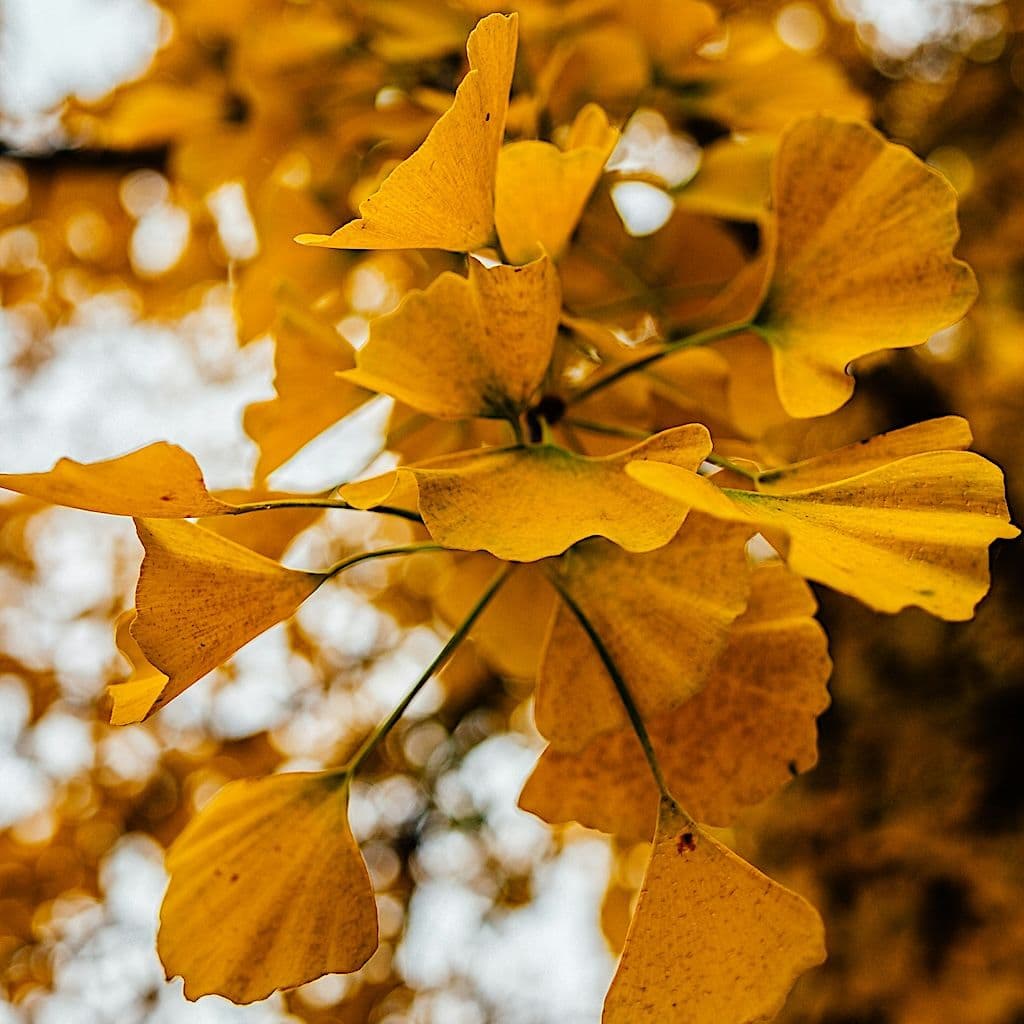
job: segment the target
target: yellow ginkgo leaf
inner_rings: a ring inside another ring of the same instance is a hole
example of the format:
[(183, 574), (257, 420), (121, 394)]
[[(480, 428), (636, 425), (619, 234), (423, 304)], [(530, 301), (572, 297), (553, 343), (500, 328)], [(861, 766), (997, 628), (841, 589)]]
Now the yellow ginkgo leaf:
[(789, 415), (807, 417), (828, 414), (848, 400), (855, 386), (845, 367), (856, 358), (885, 349), (916, 345), (963, 316), (978, 292), (971, 268), (951, 255), (958, 236), (955, 192), (938, 172), (928, 167), (906, 148), (889, 142), (866, 124), (816, 117), (796, 123), (782, 137), (773, 168), (773, 214), (768, 245), (775, 262), (755, 327), (772, 348), (778, 394)]
[[(744, 544), (754, 529), (744, 526), (723, 530), (723, 523), (695, 514), (673, 540), (656, 551), (636, 556), (597, 538), (576, 545), (548, 569), (557, 587), (569, 595), (597, 632), (625, 682), (645, 721), (677, 706), (698, 691), (727, 640), (731, 624), (744, 609), (750, 583)], [(613, 683), (586, 633), (569, 607), (562, 603), (556, 610), (539, 671), (535, 715), (539, 731), (559, 750), (580, 750), (598, 733), (628, 727), (629, 721)]]
[[(698, 693), (670, 712), (644, 717), (658, 760), (670, 788), (702, 821), (721, 826), (730, 825), (739, 809), (758, 802), (816, 763), (816, 717), (828, 704), (826, 685), (831, 666), (824, 632), (813, 616), (816, 604), (809, 587), (777, 562), (761, 565), (753, 574), (749, 606), (733, 625), (725, 648)], [(629, 839), (641, 840), (650, 835), (657, 819), (659, 793), (633, 730), (630, 726), (597, 736), (581, 751), (572, 753), (550, 747), (543, 752), (520, 797), (520, 806), (552, 823), (573, 821)]]
[(764, 135), (749, 135), (738, 139), (730, 137), (714, 141), (703, 151), (699, 171), (689, 182), (674, 191), (677, 205), (697, 213), (704, 213), (732, 220), (759, 222), (767, 216), (770, 193), (770, 170), (777, 139)]
[(550, 443), (466, 452), (417, 466), (402, 467), (384, 476), (342, 488), (342, 496), (356, 507), (370, 507), (392, 501), (392, 493), (406, 494), (411, 483), (418, 489), (418, 508), (433, 539), (445, 547), (464, 550), (485, 550), (506, 561), (532, 561), (560, 554), (577, 541), (593, 536), (602, 536), (630, 551), (650, 551), (667, 543), (676, 534), (686, 513), (673, 499), (652, 500), (650, 490), (635, 484), (622, 470), (630, 461), (652, 459), (696, 469), (710, 450), (710, 437), (703, 425), (693, 424), (668, 430), (626, 451), (600, 458), (582, 457)]
[(556, 258), (561, 252), (577, 224), (587, 201), (618, 139), (618, 130), (610, 126), (601, 107), (591, 104), (581, 110), (571, 130), (565, 152), (548, 142), (537, 140), (518, 141), (503, 147), (498, 154), (495, 200), (495, 224), (504, 253), (510, 262), (520, 264), (536, 258), (545, 252)]
[(342, 375), (347, 381), (394, 396), (416, 409), (442, 419), (459, 419), (475, 417), (516, 418), (544, 379), (554, 344), (562, 302), (557, 272), (547, 256), (521, 267), (499, 265), (487, 268), (471, 258), (468, 278), (452, 273), (441, 274), (426, 290), (410, 292), (395, 311), (373, 320), (368, 343), (357, 355), (357, 368)]
[(158, 951), (168, 977), (182, 976), (187, 999), (215, 993), (241, 1004), (267, 998), (276, 989), (298, 986), (328, 973), (350, 973), (362, 967), (378, 946), (377, 917), (372, 884), (347, 820), (348, 778), (327, 772), (281, 774), (257, 780), (236, 781), (224, 787), (193, 819), (170, 848), (166, 861), (171, 880), (161, 908)]
[(689, 1024), (751, 1024), (770, 1020), (781, 1008), (797, 976), (825, 959), (823, 927), (817, 912), (801, 897), (771, 880), (711, 837), (673, 803), (662, 800), (650, 861), (622, 956), (604, 1006), (603, 1024), (635, 1024), (639, 1021), (685, 1021)]
[(0, 487), (56, 504), (97, 512), (151, 518), (186, 518), (227, 514), (233, 511), (233, 507), (212, 497), (206, 488), (201, 471), (194, 458), (180, 447), (164, 442), (158, 442), (123, 456), (95, 463), (80, 463), (63, 458), (48, 472), (21, 474), (0, 474)]
[(146, 713), (151, 714), (223, 662), (253, 638), (289, 616), (328, 578), (323, 574), (295, 571), (191, 523), (153, 520), (137, 520), (137, 531), (146, 551), (136, 592), (137, 616), (130, 630), (149, 663), (168, 676), (167, 683)]
[(757, 490), (768, 493), (785, 493), (818, 487), (857, 475), (909, 456), (938, 451), (961, 451), (969, 448), (973, 440), (969, 424), (963, 417), (947, 416), (937, 418), (885, 433), (797, 463), (759, 473), (756, 480)]
[(689, 61), (677, 63), (670, 73), (681, 85), (687, 108), (698, 116), (711, 119), (742, 132), (780, 132), (796, 119), (823, 112), (837, 117), (868, 119), (871, 115), (871, 101), (852, 86), (840, 66), (824, 54), (800, 53), (785, 43), (769, 21), (756, 16), (730, 18), (721, 46), (705, 49)]
[(855, 597), (876, 610), (893, 613), (913, 604), (947, 620), (967, 620), (989, 585), (987, 547), (997, 538), (1013, 538), (1020, 532), (1009, 523), (1001, 470), (980, 456), (969, 452), (934, 452), (915, 455), (822, 486), (778, 495), (719, 488), (706, 479), (678, 467), (637, 463), (627, 467), (628, 474), (661, 494), (674, 497), (681, 503), (724, 519), (757, 525), (797, 573)]
[(125, 681), (108, 685), (107, 694), (111, 702), (110, 721), (112, 725), (126, 725), (143, 721), (166, 686), (168, 677), (149, 663), (131, 632), (131, 626), (137, 614), (133, 608), (123, 613), (116, 622), (115, 641), (119, 651), (131, 665), (131, 673)]
[(310, 441), (370, 397), (366, 392), (336, 375), (355, 366), (350, 346), (331, 325), (312, 315), (293, 308), (280, 310), (275, 331), (275, 398), (250, 405), (245, 411), (244, 428), (261, 450), (255, 473), (258, 478), (265, 478)]
[[(471, 634), (475, 650), (486, 663), (506, 678), (531, 680), (535, 678), (555, 595), (538, 566), (523, 566), (509, 578), (474, 625)], [(500, 569), (500, 564), (486, 554), (457, 555), (449, 567), (432, 575), (430, 595), (438, 615), (453, 628), (462, 622), (488, 584)]]
[(518, 15), (492, 14), (481, 20), (470, 35), (467, 44), (470, 70), (459, 86), (452, 106), (437, 122), (421, 146), (389, 175), (377, 192), (360, 204), (360, 219), (347, 223), (330, 235), (301, 234), (296, 241), (310, 245), (356, 249), (434, 248), (460, 252), (474, 251), (491, 243), (494, 232), (494, 184), (498, 152), (503, 139), (516, 52)]

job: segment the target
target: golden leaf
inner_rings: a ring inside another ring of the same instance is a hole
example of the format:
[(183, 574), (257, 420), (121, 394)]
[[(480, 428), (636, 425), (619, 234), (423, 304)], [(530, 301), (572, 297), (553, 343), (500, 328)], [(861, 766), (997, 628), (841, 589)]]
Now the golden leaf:
[(815, 910), (800, 897), (765, 876), (700, 829), (693, 820), (668, 800), (662, 802), (651, 857), (623, 953), (604, 1006), (603, 1024), (634, 1024), (638, 1021), (686, 1020), (687, 1024), (750, 1024), (770, 1020), (781, 1008), (797, 976), (825, 958), (823, 927)]
[(914, 455), (939, 451), (960, 451), (969, 448), (972, 442), (971, 426), (960, 416), (947, 416), (933, 419), (878, 435), (827, 453), (776, 469), (759, 472), (756, 481), (757, 490), (768, 493), (785, 493), (823, 486), (878, 468), (896, 460)]
[[(753, 574), (748, 608), (733, 624), (726, 647), (697, 694), (667, 713), (644, 717), (660, 765), (670, 788), (702, 821), (721, 826), (730, 825), (738, 811), (771, 795), (796, 773), (810, 769), (817, 760), (815, 719), (829, 703), (826, 685), (830, 670), (825, 633), (813, 617), (816, 604), (808, 586), (777, 562), (761, 565)], [(659, 793), (632, 728), (628, 726), (597, 736), (579, 752), (565, 752), (550, 746), (542, 754), (521, 795), (520, 806), (552, 823), (575, 821), (631, 840), (650, 836), (658, 815)]]
[(371, 882), (347, 820), (348, 780), (334, 773), (295, 773), (234, 782), (222, 788), (188, 825), (169, 850), (166, 861), (171, 880), (162, 905), (158, 949), (168, 977), (182, 975), (187, 999), (215, 993), (242, 1004), (264, 999), (276, 989), (294, 987), (329, 973), (348, 973), (360, 969), (378, 946), (376, 908)]
[(564, 153), (549, 142), (530, 140), (514, 142), (502, 148), (498, 156), (495, 199), (495, 224), (503, 251), (510, 263), (525, 263), (545, 253), (556, 259), (569, 239), (619, 137), (618, 130), (610, 126), (604, 113), (595, 103), (580, 110), (572, 127)]
[(395, 311), (372, 321), (369, 343), (357, 354), (357, 368), (343, 374), (346, 380), (393, 396), (419, 410), (444, 420), (477, 417), (506, 418), (518, 416), (544, 379), (553, 348), (562, 304), (558, 276), (550, 260), (544, 256), (522, 267), (498, 266), (487, 268), (471, 258), (468, 278), (452, 273), (441, 274), (426, 290), (410, 292)]
[(231, 512), (233, 507), (212, 497), (206, 488), (201, 471), (194, 458), (180, 447), (164, 442), (158, 442), (123, 456), (95, 463), (79, 463), (69, 459), (60, 459), (49, 472), (21, 474), (0, 474), (0, 486), (52, 503), (91, 511), (148, 518), (185, 518), (219, 515)]
[(504, 560), (531, 561), (558, 554), (585, 537), (602, 536), (631, 551), (649, 551), (664, 545), (674, 536), (686, 514), (674, 500), (652, 501), (649, 490), (634, 484), (622, 469), (631, 460), (656, 459), (696, 469), (710, 449), (710, 439), (705, 427), (693, 424), (668, 430), (626, 451), (600, 458), (586, 458), (549, 443), (465, 452), (417, 466), (402, 467), (386, 475), (340, 489), (343, 497), (362, 509), (389, 502), (394, 492), (406, 496), (411, 484), (418, 489), (418, 508), (433, 539), (447, 548), (487, 551)]
[[(666, 545), (644, 555), (631, 554), (605, 541), (591, 540), (576, 544), (548, 569), (554, 580), (582, 610), (611, 655), (645, 721), (682, 703), (698, 691), (728, 639), (730, 625), (744, 609), (750, 585), (744, 543), (753, 530), (749, 527), (722, 529), (722, 523), (700, 515), (689, 517), (682, 531)], [(559, 750), (580, 750), (598, 733), (628, 727), (629, 722), (610, 676), (573, 612), (562, 602), (556, 609), (540, 666), (535, 713), (538, 730)]]
[(768, 242), (775, 263), (755, 328), (771, 347), (780, 399), (790, 416), (810, 417), (832, 412), (848, 400), (855, 385), (845, 368), (853, 359), (885, 349), (913, 346), (962, 317), (978, 293), (972, 270), (951, 254), (958, 235), (955, 193), (942, 176), (904, 147), (890, 143), (867, 125), (817, 117), (797, 123), (783, 135), (773, 169), (773, 215)]
[(627, 467), (628, 475), (683, 504), (727, 520), (757, 524), (796, 573), (853, 596), (878, 611), (895, 612), (913, 604), (947, 620), (967, 620), (989, 585), (987, 548), (995, 538), (1013, 538), (1020, 532), (1009, 523), (1001, 470), (980, 456), (969, 452), (933, 452), (914, 455), (822, 486), (777, 495), (719, 488), (706, 479), (678, 467), (638, 463)]
[(107, 694), (111, 701), (110, 722), (114, 725), (126, 725), (143, 721), (167, 685), (167, 677), (149, 663), (131, 632), (131, 626), (137, 615), (133, 607), (122, 614), (116, 623), (115, 641), (119, 651), (131, 665), (131, 673), (125, 681), (108, 685)]
[(275, 332), (275, 398), (250, 405), (244, 415), (245, 430), (261, 449), (256, 471), (257, 478), (265, 478), (314, 438), (371, 396), (336, 375), (354, 366), (353, 353), (348, 343), (331, 325), (308, 313), (287, 306), (280, 311)]
[(288, 617), (328, 578), (322, 574), (295, 571), (191, 523), (138, 519), (136, 529), (146, 550), (136, 593), (137, 616), (130, 631), (148, 660), (169, 679), (146, 713), (153, 713), (271, 626)]
[(389, 175), (377, 192), (360, 204), (360, 218), (327, 235), (305, 234), (296, 239), (303, 244), (352, 249), (434, 248), (460, 252), (474, 251), (491, 243), (494, 231), (494, 182), (498, 154), (503, 138), (516, 51), (518, 15), (491, 14), (480, 21), (469, 37), (467, 47), (470, 69), (458, 88), (451, 108), (439, 119), (421, 146)]

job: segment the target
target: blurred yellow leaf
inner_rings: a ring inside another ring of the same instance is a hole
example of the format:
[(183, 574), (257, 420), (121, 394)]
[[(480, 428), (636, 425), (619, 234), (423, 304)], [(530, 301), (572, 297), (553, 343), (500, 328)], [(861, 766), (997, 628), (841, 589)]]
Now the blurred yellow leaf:
[(471, 258), (467, 278), (450, 272), (442, 274), (424, 291), (411, 291), (395, 311), (372, 321), (369, 343), (356, 354), (357, 368), (343, 374), (347, 381), (394, 396), (416, 409), (445, 420), (475, 417), (514, 418), (525, 409), (544, 378), (554, 345), (561, 305), (561, 295), (557, 272), (546, 255), (522, 267), (498, 266), (487, 268)]
[(685, 1020), (688, 1024), (753, 1024), (771, 1019), (781, 1008), (796, 977), (825, 958), (823, 927), (816, 911), (805, 900), (765, 876), (711, 837), (673, 803), (662, 800), (651, 857), (625, 947), (605, 1003), (602, 1024), (635, 1024), (639, 1021)]
[(577, 224), (588, 199), (619, 137), (618, 130), (610, 126), (604, 113), (595, 103), (581, 109), (572, 127), (564, 153), (549, 142), (534, 140), (513, 142), (501, 149), (498, 156), (494, 215), (497, 232), (505, 255), (511, 263), (522, 264), (547, 252), (554, 259), (560, 254)]
[(354, 359), (351, 347), (335, 328), (316, 316), (291, 307), (280, 309), (275, 332), (275, 398), (250, 405), (244, 415), (245, 430), (261, 449), (256, 471), (257, 478), (265, 478), (310, 441), (370, 397), (367, 393), (336, 375), (353, 367)]
[(677, 205), (697, 213), (704, 213), (732, 220), (760, 222), (767, 217), (770, 195), (770, 167), (776, 144), (775, 137), (755, 134), (737, 138), (729, 137), (712, 142), (703, 150), (699, 170), (691, 180), (674, 192)]
[[(702, 821), (721, 826), (731, 824), (738, 811), (769, 796), (798, 773), (816, 764), (816, 717), (828, 704), (826, 685), (831, 666), (824, 632), (813, 616), (817, 606), (808, 586), (778, 563), (767, 563), (754, 571), (748, 608), (731, 627), (726, 648), (715, 662), (700, 692), (667, 713), (644, 716), (657, 757), (670, 788)], [(631, 840), (650, 836), (657, 817), (659, 793), (632, 728), (628, 725), (596, 737), (579, 752), (558, 751), (553, 743), (542, 754), (520, 797), (520, 806), (552, 823), (575, 821)], [(591, 672), (589, 663), (581, 662), (580, 675)], [(587, 705), (577, 703), (575, 713), (579, 717)]]
[(978, 292), (971, 268), (951, 255), (958, 236), (955, 193), (942, 176), (902, 146), (890, 143), (868, 125), (817, 117), (796, 123), (782, 137), (773, 170), (773, 213), (768, 242), (775, 263), (755, 328), (772, 348), (776, 380), (782, 403), (789, 415), (807, 417), (826, 414), (844, 405), (855, 386), (845, 367), (856, 358), (885, 349), (917, 345), (963, 316)]
[[(596, 538), (576, 545), (548, 568), (553, 580), (580, 607), (610, 653), (645, 721), (681, 704), (699, 690), (728, 638), (730, 626), (745, 606), (750, 583), (744, 546), (752, 527), (727, 528), (709, 517), (690, 516), (677, 536), (657, 551), (637, 556)], [(581, 750), (596, 734), (630, 725), (613, 682), (574, 613), (562, 602), (555, 611), (539, 671), (535, 715), (538, 729), (558, 750)]]
[(123, 456), (95, 463), (81, 463), (61, 458), (49, 472), (22, 474), (0, 474), (0, 486), (52, 503), (97, 512), (151, 518), (187, 518), (231, 513), (233, 507), (212, 497), (206, 488), (201, 471), (194, 458), (180, 447), (164, 442), (158, 442)]
[(357, 507), (371, 507), (390, 501), (393, 493), (406, 494), (410, 483), (418, 489), (418, 508), (433, 539), (446, 547), (465, 550), (485, 550), (506, 561), (532, 561), (561, 553), (576, 542), (590, 536), (603, 536), (630, 551), (649, 551), (664, 545), (675, 535), (686, 512), (673, 500), (652, 500), (649, 489), (634, 484), (622, 470), (630, 460), (656, 459), (696, 469), (711, 447), (705, 427), (694, 424), (663, 432), (633, 448), (604, 458), (586, 458), (549, 443), (462, 453), (419, 466), (403, 467), (374, 480), (344, 487), (340, 493)]
[(468, 253), (490, 244), (494, 231), (494, 182), (498, 152), (503, 138), (516, 51), (518, 15), (491, 14), (479, 22), (466, 43), (470, 69), (460, 85), (451, 108), (441, 117), (418, 150), (392, 171), (376, 193), (360, 204), (360, 219), (344, 225), (329, 236), (305, 234), (296, 239), (304, 244), (353, 249), (434, 248)]
[(814, 488), (776, 495), (720, 488), (704, 478), (679, 467), (638, 463), (626, 467), (629, 475), (663, 494), (673, 496), (682, 504), (728, 520), (757, 524), (796, 573), (855, 597), (878, 611), (895, 612), (913, 604), (947, 620), (967, 620), (989, 585), (987, 548), (995, 538), (1013, 538), (1020, 532), (1009, 523), (1001, 470), (980, 456), (970, 452), (931, 452), (912, 456)]
[(376, 908), (371, 881), (347, 821), (348, 779), (338, 773), (286, 773), (257, 780), (236, 781), (224, 787), (193, 819), (171, 847), (166, 858), (171, 880), (161, 908), (158, 950), (168, 977), (183, 976), (186, 998), (193, 999), (217, 992), (237, 1003), (250, 1003), (268, 997), (275, 989), (295, 987), (328, 973), (350, 973), (362, 967), (378, 946)]
[(297, 572), (191, 523), (138, 519), (136, 529), (146, 550), (136, 593), (137, 616), (130, 631), (148, 660), (169, 678), (166, 685), (145, 713), (153, 713), (271, 626), (288, 617), (328, 578), (324, 574)]

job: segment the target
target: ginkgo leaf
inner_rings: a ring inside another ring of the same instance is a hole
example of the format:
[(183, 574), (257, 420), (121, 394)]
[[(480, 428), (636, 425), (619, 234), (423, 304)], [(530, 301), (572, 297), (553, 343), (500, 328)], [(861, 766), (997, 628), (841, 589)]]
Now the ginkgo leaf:
[(217, 993), (239, 1004), (264, 999), (276, 989), (298, 986), (328, 973), (351, 973), (364, 965), (378, 944), (376, 908), (371, 881), (347, 821), (348, 779), (342, 775), (326, 772), (281, 774), (257, 780), (236, 781), (222, 788), (188, 825), (169, 850), (166, 861), (171, 880), (161, 908), (158, 950), (168, 978), (182, 975), (187, 999)]
[(123, 456), (95, 463), (80, 463), (63, 458), (48, 472), (21, 474), (0, 474), (0, 487), (19, 492), (48, 502), (96, 512), (151, 518), (185, 518), (218, 515), (233, 512), (233, 507), (212, 497), (205, 485), (201, 471), (194, 458), (180, 447), (164, 442), (158, 442)]
[(289, 616), (328, 578), (323, 574), (294, 571), (191, 523), (138, 519), (137, 532), (146, 550), (136, 592), (137, 617), (130, 630), (149, 663), (168, 676), (167, 683), (146, 714), (151, 714), (222, 663), (253, 638)]
[[(555, 595), (539, 568), (523, 565), (506, 582), (474, 625), (471, 634), (475, 649), (485, 662), (506, 678), (531, 680), (535, 678)], [(450, 567), (434, 574), (430, 594), (438, 615), (453, 628), (462, 622), (500, 568), (500, 564), (486, 554), (458, 555)]]
[[(548, 569), (554, 581), (580, 607), (611, 655), (645, 721), (684, 702), (700, 689), (713, 663), (727, 642), (730, 626), (745, 607), (750, 582), (744, 544), (754, 529), (742, 526), (728, 530), (712, 518), (691, 515), (680, 533), (665, 546), (643, 555), (631, 554), (612, 544), (595, 539), (575, 545)], [(535, 714), (538, 730), (559, 750), (580, 750), (598, 733), (628, 727), (629, 721), (610, 676), (574, 613), (563, 602), (556, 609), (539, 670)]]
[(1013, 538), (1020, 532), (1009, 523), (1001, 470), (980, 456), (969, 452), (934, 452), (915, 455), (823, 486), (778, 495), (719, 488), (706, 479), (678, 467), (637, 463), (626, 468), (629, 475), (660, 493), (673, 496), (682, 504), (725, 519), (758, 525), (796, 573), (847, 593), (879, 611), (895, 612), (913, 604), (947, 620), (966, 620), (989, 587), (987, 547), (997, 538)]
[(301, 234), (296, 240), (307, 245), (360, 249), (434, 248), (460, 252), (476, 251), (492, 242), (494, 231), (494, 184), (498, 153), (503, 138), (517, 45), (518, 15), (492, 14), (482, 19), (470, 35), (467, 44), (470, 70), (459, 86), (451, 107), (437, 122), (421, 146), (389, 175), (377, 192), (360, 204), (360, 218), (339, 228), (331, 235)]
[[(703, 821), (722, 826), (730, 825), (738, 811), (769, 796), (798, 772), (810, 769), (816, 762), (816, 718), (828, 704), (826, 684), (831, 669), (825, 633), (813, 616), (817, 606), (809, 587), (778, 562), (762, 564), (753, 574), (748, 608), (732, 625), (727, 644), (698, 693), (668, 713), (643, 716), (660, 765), (671, 790)], [(650, 835), (657, 819), (659, 793), (632, 727), (596, 736), (582, 751), (566, 752), (550, 746), (542, 754), (520, 796), (520, 806), (552, 823), (575, 821), (625, 838), (640, 840)]]
[(446, 547), (464, 550), (485, 550), (506, 561), (533, 561), (564, 552), (571, 545), (590, 536), (602, 536), (630, 551), (650, 551), (667, 543), (677, 532), (686, 512), (673, 500), (653, 501), (649, 490), (632, 482), (622, 469), (630, 461), (650, 459), (696, 468), (710, 451), (710, 438), (705, 427), (694, 424), (667, 430), (626, 451), (600, 458), (586, 458), (549, 443), (465, 452), (418, 466), (402, 467), (382, 477), (342, 488), (341, 494), (355, 506), (365, 508), (389, 502), (394, 491), (402, 492), (413, 482), (418, 490), (418, 508), (433, 539)]
[(675, 190), (675, 199), (678, 206), (700, 213), (741, 221), (762, 221), (767, 215), (770, 193), (770, 168), (776, 145), (774, 136), (750, 135), (739, 139), (729, 137), (715, 141), (703, 150), (699, 171), (689, 182)]
[(830, 452), (786, 466), (760, 472), (756, 479), (757, 490), (768, 493), (784, 493), (823, 486), (868, 471), (909, 456), (938, 451), (959, 451), (969, 448), (973, 440), (969, 424), (961, 417), (948, 415), (875, 436)]
[(845, 367), (856, 358), (885, 349), (916, 345), (963, 316), (978, 292), (971, 268), (951, 255), (958, 236), (955, 192), (942, 176), (904, 147), (889, 142), (866, 124), (816, 117), (796, 123), (782, 137), (773, 168), (773, 217), (768, 244), (775, 263), (755, 328), (772, 348), (776, 380), (782, 404), (791, 416), (808, 417), (830, 413), (848, 400), (855, 386)]
[(797, 976), (825, 959), (823, 927), (817, 912), (801, 897), (768, 878), (711, 837), (673, 803), (663, 799), (650, 860), (623, 953), (604, 1006), (603, 1024), (635, 1024), (639, 1021), (685, 1021), (689, 1024), (753, 1024), (771, 1019), (781, 1008)]
[(111, 701), (110, 722), (114, 725), (126, 725), (143, 721), (167, 685), (167, 677), (148, 661), (131, 632), (131, 626), (137, 615), (133, 607), (119, 617), (115, 630), (115, 644), (131, 666), (131, 673), (125, 681), (108, 685), (107, 694)]
[(442, 273), (426, 290), (410, 292), (395, 311), (372, 321), (369, 341), (357, 356), (357, 368), (342, 375), (350, 382), (394, 396), (416, 409), (445, 420), (475, 417), (515, 418), (526, 406), (543, 379), (549, 363), (558, 326), (561, 298), (557, 271), (545, 255), (521, 268), (501, 265), (487, 268), (471, 258), (467, 278), (453, 273)]
[(275, 331), (275, 398), (249, 405), (244, 416), (245, 431), (261, 449), (255, 473), (259, 479), (265, 478), (314, 438), (371, 397), (363, 390), (336, 375), (354, 366), (354, 356), (350, 346), (333, 326), (312, 315), (293, 308), (280, 310)]
[(577, 115), (564, 152), (546, 141), (524, 140), (505, 145), (498, 154), (495, 200), (495, 224), (503, 251), (511, 263), (524, 263), (546, 252), (554, 259), (559, 255), (570, 237), (618, 139), (619, 132), (609, 125), (606, 116), (599, 106), (590, 104)]

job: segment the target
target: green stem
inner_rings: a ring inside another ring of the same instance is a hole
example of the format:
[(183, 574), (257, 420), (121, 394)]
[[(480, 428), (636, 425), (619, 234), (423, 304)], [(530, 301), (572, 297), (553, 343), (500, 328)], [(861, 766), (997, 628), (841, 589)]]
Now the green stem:
[(746, 469), (726, 457), (712, 453), (705, 457), (705, 461), (721, 468), (728, 470), (745, 478), (756, 483), (759, 478), (759, 474)]
[(342, 499), (329, 499), (321, 497), (293, 497), (288, 498), (248, 503), (236, 506), (227, 514), (236, 515), (268, 510), (295, 508), (339, 509), (357, 511), (367, 511), (399, 517), (422, 524), (422, 517), (414, 511), (388, 506), (380, 506), (363, 510)]
[(712, 328), (668, 342), (662, 348), (639, 359), (621, 365), (612, 372), (583, 388), (569, 399), (568, 405), (577, 404), (601, 390), (629, 375), (643, 369), (672, 354), (685, 348), (699, 347), (720, 339), (750, 329), (750, 322), (743, 322)]
[(656, 756), (650, 736), (626, 682), (597, 631), (568, 591), (557, 580), (551, 579), (562, 599), (575, 616), (581, 626), (587, 634), (596, 652), (599, 656), (613, 682), (641, 746), (662, 797), (675, 803), (674, 799), (671, 795)]
[(445, 550), (442, 545), (431, 542), (422, 542), (398, 546), (381, 548), (363, 552), (345, 558), (334, 564), (323, 573), (324, 582), (345, 570), (363, 562), (373, 560), (378, 558), (425, 552)]
[(577, 418), (567, 418), (563, 422), (584, 431), (628, 439), (645, 440), (652, 436), (652, 432), (612, 424), (608, 424)]
[(476, 621), (515, 568), (515, 564), (507, 564), (495, 577), (442, 649), (420, 676), (389, 716), (374, 729), (340, 772), (349, 778), (356, 773), (375, 749), (387, 736), (428, 681), (447, 661), (463, 641)]

